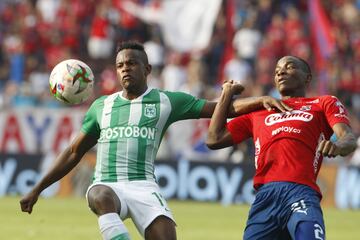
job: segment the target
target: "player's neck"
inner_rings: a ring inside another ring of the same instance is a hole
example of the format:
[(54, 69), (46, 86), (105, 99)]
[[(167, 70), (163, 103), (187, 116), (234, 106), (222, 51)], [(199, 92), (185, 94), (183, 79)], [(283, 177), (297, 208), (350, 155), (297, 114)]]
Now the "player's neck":
[(300, 98), (305, 97), (305, 92), (303, 91), (293, 91), (295, 92), (287, 93), (281, 93), (281, 99), (284, 100), (291, 98)]
[(136, 99), (137, 98), (143, 94), (145, 93), (148, 88), (147, 86), (143, 86), (145, 87), (141, 89), (132, 90), (126, 89), (123, 90), (123, 92), (122, 96), (127, 99), (130, 100)]
[(303, 98), (306, 96), (302, 95), (293, 95), (289, 96), (281, 96), (281, 99), (284, 100), (292, 98)]

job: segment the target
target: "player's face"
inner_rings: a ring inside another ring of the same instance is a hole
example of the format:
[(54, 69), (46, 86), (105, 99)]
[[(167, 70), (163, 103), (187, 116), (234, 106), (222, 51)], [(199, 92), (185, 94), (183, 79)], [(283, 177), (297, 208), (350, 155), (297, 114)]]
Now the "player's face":
[(282, 96), (304, 96), (307, 85), (310, 81), (310, 75), (304, 69), (303, 63), (298, 59), (291, 56), (287, 56), (280, 59), (277, 63), (275, 70), (275, 74), (274, 78), (276, 87)]
[(144, 59), (145, 57), (141, 51), (130, 49), (126, 49), (121, 51), (117, 54), (116, 61), (116, 66), (117, 76), (123, 89), (129, 92), (136, 93), (141, 93), (147, 86), (147, 75), (150, 73), (151, 67), (150, 65), (145, 63)]

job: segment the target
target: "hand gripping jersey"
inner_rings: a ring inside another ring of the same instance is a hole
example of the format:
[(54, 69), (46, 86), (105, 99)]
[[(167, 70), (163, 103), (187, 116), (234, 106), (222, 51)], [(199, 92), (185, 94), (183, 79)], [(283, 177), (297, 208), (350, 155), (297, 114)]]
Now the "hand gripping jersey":
[(82, 131), (87, 134), (92, 134), (98, 138), (97, 159), (94, 176), (94, 182), (112, 182), (138, 180), (148, 180), (155, 181), (154, 172), (154, 161), (162, 138), (166, 130), (170, 124), (178, 120), (199, 118), (200, 113), (206, 101), (197, 99), (190, 95), (179, 92), (169, 92), (156, 89), (148, 89), (144, 94), (133, 100), (129, 100), (122, 97), (122, 92), (118, 92), (108, 96), (104, 96), (98, 99), (92, 104), (87, 113), (83, 122)]
[(283, 101), (294, 109), (291, 112), (281, 113), (264, 110), (258, 111), (241, 116), (234, 119), (227, 124), (227, 129), (231, 134), (234, 142), (238, 143), (252, 136), (255, 146), (255, 163), (256, 171), (254, 179), (254, 187), (256, 188), (265, 183), (277, 181), (284, 181), (293, 182), (310, 186), (321, 195), (320, 190), (316, 183), (316, 179), (322, 163), (322, 156), (316, 150), (319, 143), (324, 139), (329, 139), (333, 133), (332, 126), (337, 123), (344, 123), (349, 124), (349, 122), (345, 108), (336, 97), (330, 96), (323, 96), (314, 98), (291, 98)]

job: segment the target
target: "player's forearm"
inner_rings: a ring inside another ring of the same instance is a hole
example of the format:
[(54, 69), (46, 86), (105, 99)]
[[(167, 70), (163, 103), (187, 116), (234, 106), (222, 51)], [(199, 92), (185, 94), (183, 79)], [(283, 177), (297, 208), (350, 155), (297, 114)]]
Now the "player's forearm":
[(263, 109), (280, 111), (281, 112), (291, 111), (292, 109), (291, 107), (286, 104), (282, 101), (269, 96), (262, 96), (260, 97), (249, 97), (251, 98), (238, 99), (234, 100), (230, 107), (229, 113), (229, 117), (233, 116), (232, 117), (258, 110)]
[(339, 155), (344, 156), (345, 156), (351, 153), (356, 150), (357, 145), (355, 136), (351, 133), (348, 133), (342, 137), (335, 142), (336, 145), (339, 149)]
[(229, 107), (229, 117), (234, 117), (243, 114), (249, 113), (253, 111), (258, 110), (263, 108), (263, 98), (265, 97), (250, 97), (248, 98), (241, 98), (235, 99)]
[(207, 144), (209, 148), (212, 148), (221, 138), (224, 132), (227, 116), (228, 116), (229, 106), (231, 102), (232, 96), (231, 92), (229, 91), (224, 90), (221, 95), (219, 100), (216, 106), (212, 117), (210, 122), (206, 144)]
[(55, 163), (49, 171), (34, 188), (33, 191), (34, 191), (38, 194), (39, 194), (45, 189), (54, 183), (59, 180), (67, 174), (78, 164), (82, 157), (80, 154), (73, 152), (70, 147), (68, 147), (59, 155), (55, 161)]

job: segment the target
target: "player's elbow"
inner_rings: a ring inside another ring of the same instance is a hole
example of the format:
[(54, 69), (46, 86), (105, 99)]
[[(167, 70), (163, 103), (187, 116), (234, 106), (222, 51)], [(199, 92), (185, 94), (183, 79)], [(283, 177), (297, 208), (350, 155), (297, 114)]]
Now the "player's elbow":
[(215, 150), (221, 148), (219, 143), (220, 143), (219, 139), (217, 137), (213, 136), (208, 136), (207, 141), (206, 139), (206, 144), (209, 149)]
[(208, 148), (212, 150), (216, 150), (220, 148), (221, 147), (217, 147), (219, 146), (215, 143), (209, 143), (207, 142), (206, 144)]

